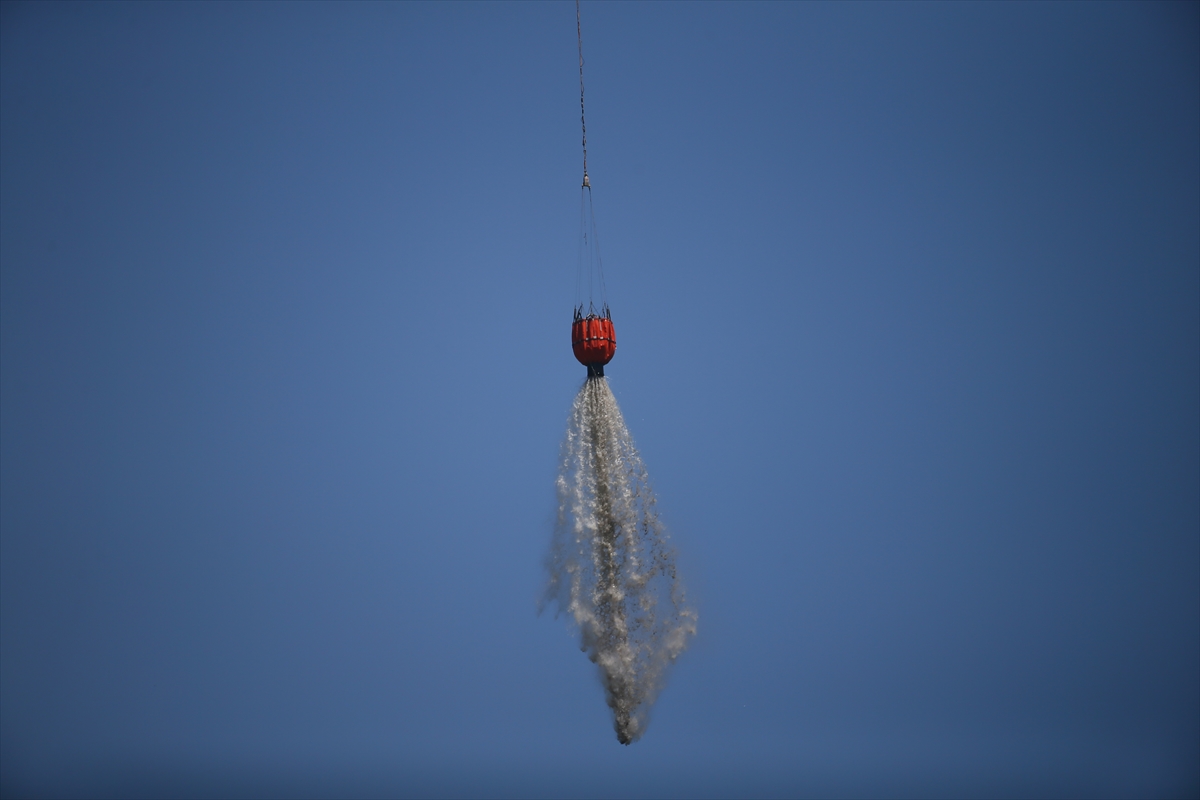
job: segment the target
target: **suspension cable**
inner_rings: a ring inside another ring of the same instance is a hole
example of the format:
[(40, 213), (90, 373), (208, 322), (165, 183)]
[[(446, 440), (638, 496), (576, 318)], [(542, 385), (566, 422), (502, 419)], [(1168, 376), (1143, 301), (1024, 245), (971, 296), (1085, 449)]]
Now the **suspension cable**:
[[(584, 91), (580, 0), (576, 0), (577, 24), (577, 37), (579, 58), (581, 123), (582, 134), (583, 174), (581, 193), (581, 233), (579, 259), (576, 276), (576, 301), (580, 313), (582, 313), (582, 281), (585, 268), (587, 273), (588, 315), (598, 312), (605, 317), (609, 315), (604, 278), (592, 197), (592, 189), (587, 169), (587, 148)], [(595, 282), (599, 282), (601, 309), (595, 309), (593, 291)]]
[(579, 58), (580, 92), (582, 137), (583, 159), (583, 186), (590, 187), (587, 169), (586, 124), (584, 109), (584, 90), (583, 71), (584, 61), (582, 51), (582, 44), (580, 10), (580, 0), (576, 0), (577, 22), (577, 35)]

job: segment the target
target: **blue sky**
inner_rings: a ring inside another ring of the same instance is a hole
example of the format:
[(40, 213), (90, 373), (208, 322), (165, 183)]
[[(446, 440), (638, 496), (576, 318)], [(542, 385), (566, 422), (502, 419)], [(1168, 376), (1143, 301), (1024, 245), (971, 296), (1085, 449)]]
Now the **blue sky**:
[(700, 615), (699, 637), (677, 667), (641, 743), (617, 745), (594, 673), (563, 621), (534, 614), (554, 509), (553, 472), (570, 402), (585, 373), (568, 346), (579, 210), (578, 78), (573, 4), (4, 4), (0, 27), (0, 706), (4, 794), (551, 796), (1191, 796), (1200, 788), (1200, 20), (1196, 4), (655, 4), (583, 3), (591, 176), (619, 350), (606, 372), (648, 466)]

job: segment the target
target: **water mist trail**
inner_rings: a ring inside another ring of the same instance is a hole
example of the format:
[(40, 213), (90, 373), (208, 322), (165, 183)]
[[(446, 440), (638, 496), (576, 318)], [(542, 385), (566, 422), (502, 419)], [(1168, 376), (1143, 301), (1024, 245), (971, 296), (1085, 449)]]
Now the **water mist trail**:
[(550, 576), (545, 599), (556, 602), (560, 611), (567, 611), (581, 630), (581, 647), (598, 666), (619, 742), (628, 744), (640, 738), (646, 727), (649, 711), (663, 684), (667, 668), (686, 646), (696, 629), (696, 613), (687, 604), (664, 528), (658, 519), (648, 476), (605, 378), (593, 377), (586, 381), (573, 402), (557, 480), (558, 516), (547, 564)]

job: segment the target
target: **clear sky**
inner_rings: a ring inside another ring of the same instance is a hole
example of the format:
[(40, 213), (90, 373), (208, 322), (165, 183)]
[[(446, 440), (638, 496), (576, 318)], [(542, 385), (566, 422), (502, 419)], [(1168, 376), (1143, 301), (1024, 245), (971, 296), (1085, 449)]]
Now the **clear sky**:
[(651, 473), (700, 617), (698, 638), (676, 667), (642, 742), (618, 746), (594, 673), (563, 620), (535, 614), (554, 509), (553, 476), (571, 399), (585, 375), (569, 352), (580, 182), (575, 7), (558, 4), (3, 4), (0, 13), (0, 754), (4, 794), (679, 796), (1195, 796), (1200, 782), (1200, 15), (1192, 3), (583, 4), (591, 177), (619, 350), (606, 372)]

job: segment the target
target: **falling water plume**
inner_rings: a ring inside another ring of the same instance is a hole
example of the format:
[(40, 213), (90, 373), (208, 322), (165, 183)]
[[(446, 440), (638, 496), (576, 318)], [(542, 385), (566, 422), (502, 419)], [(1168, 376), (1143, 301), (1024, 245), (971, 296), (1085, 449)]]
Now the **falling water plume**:
[(659, 520), (646, 471), (605, 377), (589, 377), (573, 401), (557, 479), (558, 514), (547, 564), (550, 576), (545, 598), (569, 614), (580, 630), (581, 648), (597, 666), (620, 743), (629, 744), (644, 734), (650, 708), (662, 687), (668, 667), (681, 654), (696, 629), (696, 613), (687, 604), (665, 529)]

